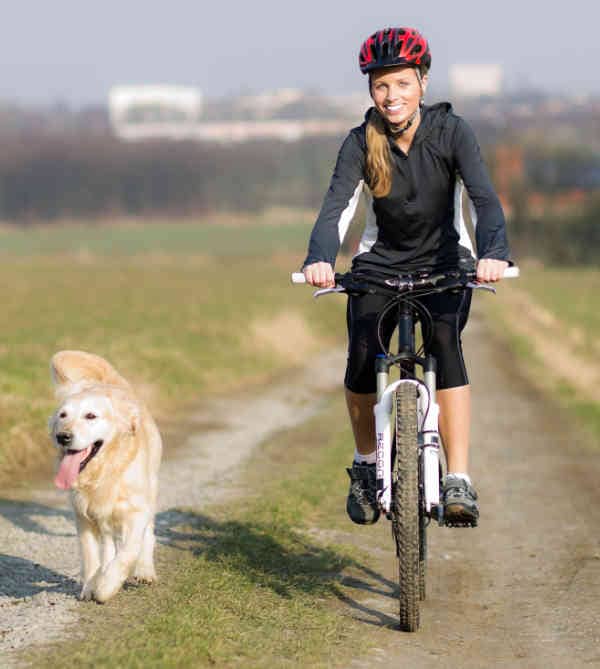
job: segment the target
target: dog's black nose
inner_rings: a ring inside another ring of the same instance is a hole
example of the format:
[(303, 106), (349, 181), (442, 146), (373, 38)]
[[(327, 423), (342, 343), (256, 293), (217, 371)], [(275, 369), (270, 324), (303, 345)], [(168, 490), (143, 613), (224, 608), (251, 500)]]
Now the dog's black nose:
[(73, 437), (72, 433), (66, 432), (61, 432), (56, 434), (56, 439), (59, 444), (63, 446), (68, 446), (72, 443)]

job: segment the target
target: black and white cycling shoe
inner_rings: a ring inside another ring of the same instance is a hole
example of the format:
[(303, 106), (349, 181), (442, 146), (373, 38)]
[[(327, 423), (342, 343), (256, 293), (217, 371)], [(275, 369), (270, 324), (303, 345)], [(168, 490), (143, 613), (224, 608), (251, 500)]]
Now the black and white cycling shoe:
[(358, 463), (354, 462), (351, 468), (346, 468), (350, 479), (350, 485), (346, 507), (348, 515), (353, 522), (364, 525), (374, 523), (379, 519), (380, 513), (376, 499), (376, 468), (375, 464), (368, 464), (362, 465)]
[(444, 506), (444, 525), (452, 527), (477, 527), (479, 515), (479, 510), (477, 502), (478, 497), (476, 492), (472, 485), (462, 477), (451, 476), (447, 476), (444, 483), (442, 494), (442, 498)]

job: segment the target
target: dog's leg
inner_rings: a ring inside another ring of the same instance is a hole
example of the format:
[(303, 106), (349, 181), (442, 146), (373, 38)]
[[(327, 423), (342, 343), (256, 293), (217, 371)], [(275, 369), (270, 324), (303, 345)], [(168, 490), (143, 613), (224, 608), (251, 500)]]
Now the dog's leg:
[(83, 600), (90, 600), (92, 593), (92, 585), (94, 578), (100, 567), (100, 555), (99, 538), (97, 533), (97, 529), (89, 520), (76, 513), (76, 523), (80, 542), (81, 558), (81, 576), (83, 586), (79, 598)]
[(114, 537), (110, 534), (104, 534), (102, 537), (102, 568), (106, 569), (107, 565), (114, 559), (116, 552)]
[(156, 574), (153, 559), (153, 554), (155, 545), (154, 522), (152, 521), (146, 526), (143, 538), (141, 551), (133, 572), (133, 577), (140, 582), (149, 583), (156, 581)]
[(123, 533), (123, 543), (119, 547), (113, 560), (103, 568), (95, 580), (93, 596), (100, 603), (105, 602), (116, 594), (130, 574), (140, 554), (145, 530), (149, 522), (149, 513), (137, 513), (129, 519)]

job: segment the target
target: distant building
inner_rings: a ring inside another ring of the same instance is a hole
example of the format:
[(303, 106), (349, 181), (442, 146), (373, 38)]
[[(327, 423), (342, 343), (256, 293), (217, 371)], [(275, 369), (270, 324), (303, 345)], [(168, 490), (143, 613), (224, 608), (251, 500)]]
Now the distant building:
[(242, 112), (249, 112), (259, 118), (269, 118), (281, 108), (301, 101), (304, 96), (303, 90), (293, 88), (284, 88), (273, 91), (269, 91), (255, 95), (246, 95), (241, 97), (236, 100), (236, 107)]
[(153, 139), (230, 143), (272, 139), (292, 142), (306, 136), (319, 136), (344, 135), (348, 126), (348, 121), (338, 116), (327, 118), (272, 118), (268, 117), (287, 105), (297, 105), (301, 113), (301, 103), (306, 95), (298, 89), (283, 89), (254, 96), (246, 96), (234, 101), (229, 107), (242, 112), (253, 111), (258, 118), (211, 120), (202, 120), (202, 96), (196, 88), (163, 85), (159, 86), (119, 86), (112, 88), (109, 94), (109, 113), (112, 130), (122, 140), (131, 141)]
[(500, 95), (502, 90), (503, 74), (502, 66), (495, 64), (457, 64), (451, 66), (449, 74), (451, 91), (454, 97), (463, 98), (489, 96), (494, 97)]
[(202, 96), (200, 91), (191, 87), (168, 85), (142, 85), (138, 86), (116, 86), (109, 91), (109, 113), (111, 125), (116, 135), (123, 139), (179, 137), (198, 123), (202, 110)]

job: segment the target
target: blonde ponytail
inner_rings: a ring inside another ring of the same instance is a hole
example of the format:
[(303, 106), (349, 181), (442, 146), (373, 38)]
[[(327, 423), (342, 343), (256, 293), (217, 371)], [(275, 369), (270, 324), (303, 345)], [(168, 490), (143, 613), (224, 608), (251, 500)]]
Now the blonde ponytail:
[(377, 109), (372, 109), (366, 129), (367, 154), (366, 159), (366, 174), (369, 187), (373, 195), (379, 198), (387, 196), (390, 192), (392, 179), (391, 155), (384, 121)]

